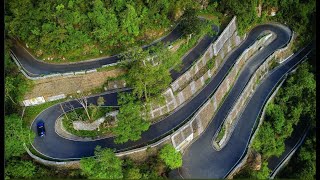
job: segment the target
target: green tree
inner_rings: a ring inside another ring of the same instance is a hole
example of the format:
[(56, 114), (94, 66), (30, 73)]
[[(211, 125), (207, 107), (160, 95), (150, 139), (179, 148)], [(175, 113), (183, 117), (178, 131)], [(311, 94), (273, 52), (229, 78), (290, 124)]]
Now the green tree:
[(95, 157), (83, 158), (80, 161), (80, 167), (84, 175), (91, 179), (118, 179), (123, 178), (122, 167), (122, 163), (124, 162), (117, 157), (116, 157), (114, 152), (110, 149), (103, 149), (102, 150), (100, 146), (97, 146), (95, 150)]
[(123, 164), (124, 174), (124, 179), (141, 179), (142, 175), (138, 166), (130, 159), (125, 159)]
[(181, 167), (182, 165), (182, 156), (180, 152), (176, 151), (176, 150), (172, 145), (166, 144), (160, 151), (159, 155), (160, 159), (164, 161), (167, 166), (171, 169), (175, 169)]
[(267, 179), (269, 176), (271, 172), (271, 171), (268, 167), (268, 162), (263, 162), (261, 166), (261, 169), (259, 171), (252, 173), (252, 177), (256, 178), (257, 179)]
[(140, 172), (140, 169), (138, 168), (130, 168), (126, 170), (125, 173), (124, 178), (127, 179), (141, 179), (142, 175)]
[(142, 48), (133, 48), (127, 53), (123, 55), (123, 63), (125, 68), (128, 69), (126, 80), (127, 83), (134, 88), (133, 93), (137, 95), (140, 98), (145, 98), (145, 100), (148, 104), (150, 97), (159, 97), (165, 88), (167, 88), (172, 80), (169, 70), (168, 66), (173, 64), (173, 55), (169, 52), (162, 49), (152, 48), (152, 56), (150, 53), (151, 50), (142, 50)]
[(279, 156), (284, 152), (285, 148), (284, 143), (282, 138), (276, 138), (272, 125), (268, 122), (267, 121), (263, 123), (263, 128), (260, 128), (256, 137), (252, 145), (253, 149), (261, 153), (265, 159), (266, 159), (274, 155)]
[(35, 174), (36, 170), (36, 166), (31, 162), (33, 161), (21, 160), (17, 160), (13, 159), (13, 160), (6, 161), (5, 166), (5, 179), (16, 178), (32, 178)]
[[(130, 35), (137, 36), (139, 33), (139, 23), (140, 19), (139, 19), (134, 6), (130, 5), (131, 4), (126, 4), (126, 10), (125, 10), (120, 14), (121, 22), (121, 28)], [(132, 38), (131, 41), (133, 40)]]
[(281, 134), (286, 121), (284, 115), (284, 114), (280, 106), (276, 104), (271, 103), (271, 104), (267, 106), (266, 112), (266, 116), (268, 119), (272, 119), (273, 123), (273, 126), (276, 134)]
[(17, 157), (22, 155), (22, 154), (26, 152), (23, 143), (29, 143), (29, 133), (31, 137), (31, 139), (33, 139), (35, 134), (23, 125), (23, 123), (20, 117), (16, 114), (10, 114), (12, 115), (5, 116), (5, 159), (8, 159), (12, 157)]
[(118, 103), (120, 106), (119, 110), (119, 114), (117, 115), (117, 119), (118, 119), (116, 127), (115, 126), (112, 130), (116, 137), (115, 139), (115, 143), (124, 143), (130, 140), (134, 141), (140, 139), (141, 135), (142, 132), (148, 130), (150, 123), (144, 120), (142, 116), (142, 108), (141, 102), (137, 101), (137, 100), (132, 94), (124, 93), (120, 93), (118, 99)]
[(191, 34), (198, 34), (201, 30), (201, 22), (199, 18), (198, 18), (196, 14), (196, 10), (194, 9), (187, 9), (184, 13), (181, 18), (181, 21), (179, 25), (179, 28), (181, 28), (183, 33), (186, 35), (184, 36), (189, 36)]
[(257, 1), (247, 0), (239, 1), (229, 0), (225, 0), (220, 2), (220, 6), (219, 7), (222, 12), (227, 13), (231, 15), (236, 15), (237, 17), (237, 29), (240, 35), (243, 35), (248, 28), (257, 21), (257, 15), (256, 8), (258, 5)]

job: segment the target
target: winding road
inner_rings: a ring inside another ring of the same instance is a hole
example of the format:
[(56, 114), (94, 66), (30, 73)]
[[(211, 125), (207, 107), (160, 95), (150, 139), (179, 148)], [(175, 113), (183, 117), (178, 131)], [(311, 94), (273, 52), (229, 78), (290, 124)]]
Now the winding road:
[[(78, 62), (65, 64), (57, 64), (47, 63), (43, 61), (38, 60), (31, 54), (25, 48), (19, 41), (15, 40), (12, 47), (11, 51), (17, 59), (23, 70), (28, 76), (33, 77), (39, 77), (45, 75), (74, 72), (88, 70), (100, 68), (104, 65), (111, 65), (120, 61), (120, 55), (112, 55), (114, 56), (100, 58)], [(216, 36), (205, 36), (197, 45), (192, 52), (183, 58), (182, 66), (182, 71), (177, 72), (173, 72), (173, 77), (177, 78), (178, 76), (189, 68), (193, 61), (199, 57), (206, 49), (211, 42), (216, 39)], [(148, 45), (143, 46), (142, 48), (145, 49), (156, 44), (160, 42), (164, 44), (169, 44), (175, 41), (180, 38), (183, 34), (178, 27), (173, 30), (166, 36), (159, 39)], [(215, 32), (219, 32), (219, 27), (213, 24), (212, 27)]]
[[(63, 113), (59, 104), (50, 107), (39, 114), (31, 125), (32, 130), (36, 132), (36, 123), (40, 120), (44, 120), (46, 126), (47, 134), (44, 138), (36, 137), (32, 144), (36, 150), (45, 156), (55, 159), (67, 160), (68, 159), (79, 159), (83, 157), (93, 156), (94, 152), (94, 148), (99, 145), (105, 148), (113, 148), (118, 152), (143, 146), (160, 139), (182, 125), (191, 118), (194, 114), (210, 97), (216, 90), (235, 63), (237, 59), (244, 50), (254, 43), (260, 34), (266, 30), (271, 30), (277, 37), (269, 45), (265, 47), (256, 54), (252, 58), (243, 69), (230, 93), (223, 104), (215, 118), (210, 124), (206, 132), (191, 146), (189, 151), (190, 161), (184, 159), (185, 167), (193, 167), (191, 174), (195, 177), (217, 177), (212, 175), (212, 167), (216, 164), (208, 165), (209, 159), (205, 154), (214, 152), (206, 144), (211, 143), (211, 139), (217, 128), (221, 124), (224, 117), (246, 84), (252, 74), (267, 57), (276, 50), (285, 46), (288, 42), (292, 33), (287, 27), (276, 24), (265, 24), (257, 26), (251, 30), (247, 37), (226, 59), (224, 63), (217, 73), (203, 89), (187, 103), (179, 109), (156, 123), (151, 125), (148, 131), (144, 132), (139, 140), (134, 142), (130, 141), (123, 144), (115, 144), (112, 137), (93, 141), (76, 141), (63, 138), (56, 134), (54, 127), (55, 122)], [(87, 98), (90, 103), (95, 103), (98, 97), (102, 96), (107, 100), (105, 106), (117, 106), (117, 91), (107, 92)], [(69, 103), (76, 107), (80, 107), (80, 104), (74, 100), (62, 103), (66, 112), (70, 110), (66, 105)], [(229, 142), (221, 152), (225, 151), (226, 148), (231, 146), (232, 136)], [(247, 125), (243, 129), (251, 130), (251, 126)], [(196, 162), (201, 162), (198, 167), (194, 167)], [(118, 91), (130, 91), (130, 89), (123, 89)], [(237, 127), (233, 134), (240, 130)], [(231, 163), (224, 162), (222, 163), (229, 165)], [(199, 145), (199, 141), (205, 144), (203, 144)], [(205, 141), (208, 137), (210, 141)], [(220, 169), (225, 167), (221, 165)]]
[(311, 50), (311, 45), (310, 45), (301, 51), (295, 54), (291, 57), (283, 64), (270, 73), (263, 81), (256, 90), (249, 101), (240, 117), (235, 129), (225, 147), (218, 151), (212, 148), (212, 138), (221, 124), (221, 122), (227, 114), (225, 113), (231, 106), (237, 95), (232, 94), (235, 92), (240, 91), (237, 86), (238, 81), (231, 91), (226, 100), (216, 114), (205, 132), (196, 140), (190, 145), (183, 155), (183, 167), (179, 169), (180, 175), (184, 178), (225, 178), (244, 156), (250, 139), (253, 133), (253, 130), (257, 124), (258, 118), (267, 100), (284, 76), (288, 73), (302, 61)]

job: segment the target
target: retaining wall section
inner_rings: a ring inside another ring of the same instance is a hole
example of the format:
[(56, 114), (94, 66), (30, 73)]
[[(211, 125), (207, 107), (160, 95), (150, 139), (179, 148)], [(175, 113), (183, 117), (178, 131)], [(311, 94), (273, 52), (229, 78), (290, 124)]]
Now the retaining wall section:
[[(201, 68), (205, 66), (210, 59), (214, 56), (220, 57), (218, 61), (223, 59), (227, 53), (231, 50), (233, 46), (237, 46), (240, 42), (241, 41), (239, 36), (237, 36), (236, 27), (236, 15), (229, 23), (228, 25), (219, 36), (215, 42), (210, 44), (206, 51), (204, 53), (202, 57), (198, 60), (196, 62), (191, 68), (172, 83), (171, 82), (171, 87), (174, 93), (175, 92), (182, 86), (187, 82), (189, 82), (190, 78), (194, 76)], [(218, 56), (218, 53), (225, 46), (225, 45), (227, 41), (227, 50), (223, 50)], [(231, 39), (235, 42), (231, 42), (230, 37), (234, 36), (235, 37)], [(236, 33), (235, 35), (233, 34)]]
[[(255, 72), (250, 79), (248, 83), (240, 95), (238, 99), (235, 103), (232, 108), (229, 112), (221, 127), (225, 125), (225, 133), (223, 137), (220, 142), (218, 142), (214, 143), (215, 147), (218, 151), (219, 150), (225, 146), (225, 145), (228, 141), (235, 127), (236, 123), (239, 119), (239, 117), (245, 108), (246, 107), (245, 105), (248, 101), (259, 84), (259, 83), (265, 76), (268, 73), (271, 66), (274, 62), (275, 61), (279, 62), (283, 59), (286, 59), (282, 56), (287, 54), (288, 47), (292, 44), (292, 39), (294, 38), (291, 38), (287, 46), (276, 51), (265, 60)], [(213, 139), (216, 139), (217, 135), (218, 135), (221, 128), (220, 128), (215, 135)], [(254, 48), (252, 49), (256, 49), (258, 48)]]
[[(259, 123), (256, 130), (251, 139), (249, 142), (249, 150), (255, 137), (258, 133), (258, 131), (260, 128), (263, 121), (264, 121), (267, 104), (273, 100), (278, 91), (285, 80), (285, 77), (280, 83), (276, 89), (272, 94), (266, 103), (266, 104), (263, 109), (262, 113), (260, 117)], [(228, 175), (226, 178), (228, 179), (232, 179), (235, 174), (239, 172), (246, 163), (249, 155), (249, 153), (246, 153), (245, 157), (236, 165)]]
[[(193, 140), (187, 139), (192, 135), (193, 139), (201, 134), (208, 125), (210, 121), (218, 109), (220, 104), (223, 102), (224, 98), (228, 93), (231, 88), (235, 82), (239, 73), (246, 62), (259, 48), (266, 44), (270, 43), (274, 39), (274, 34), (271, 38), (271, 34), (269, 34), (257, 41), (240, 55), (233, 67), (209, 100), (205, 103), (191, 120), (177, 131), (174, 134), (172, 140), (174, 145), (179, 151), (183, 151), (188, 145)], [(189, 134), (179, 135), (183, 129), (187, 128), (188, 127), (193, 130)], [(184, 139), (181, 137), (185, 137)]]
[[(164, 105), (155, 104), (157, 105), (152, 105), (150, 114), (151, 118), (155, 118), (161, 116), (170, 112), (174, 110), (179, 106), (187, 102), (192, 97), (199, 92), (199, 90), (203, 88), (207, 80), (211, 78), (223, 64), (225, 60), (225, 57), (232, 49), (240, 44), (241, 40), (237, 33), (236, 29), (231, 28), (232, 30), (228, 27), (235, 27), (235, 16), (230, 22), (226, 29), (222, 33), (219, 37), (222, 35), (229, 38), (225, 40), (223, 46), (219, 49), (221, 53), (214, 57), (213, 49), (217, 46), (216, 43), (210, 45), (209, 47), (202, 57), (186, 72), (182, 75), (175, 81), (171, 84), (171, 88), (168, 88), (163, 94), (165, 101)], [(197, 79), (194, 79), (197, 74), (206, 66), (209, 61), (214, 61), (214, 66)], [(220, 38), (220, 42), (222, 40), (225, 38)], [(231, 31), (234, 33), (230, 35)]]

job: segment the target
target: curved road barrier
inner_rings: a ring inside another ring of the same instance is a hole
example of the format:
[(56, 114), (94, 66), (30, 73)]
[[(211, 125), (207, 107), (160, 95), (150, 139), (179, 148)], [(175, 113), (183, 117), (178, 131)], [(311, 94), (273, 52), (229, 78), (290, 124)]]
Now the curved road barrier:
[[(104, 148), (112, 148), (119, 152), (145, 146), (159, 140), (164, 137), (167, 136), (187, 122), (210, 97), (215, 91), (226, 76), (231, 68), (235, 65), (236, 61), (242, 52), (248, 47), (254, 43), (261, 33), (267, 30), (274, 32), (278, 37), (266, 47), (261, 50), (259, 54), (252, 57), (258, 60), (254, 61), (250, 61), (247, 69), (243, 70), (237, 82), (245, 82), (259, 65), (263, 62), (266, 57), (277, 49), (281, 48), (287, 43), (290, 38), (290, 30), (280, 25), (266, 24), (253, 28), (243, 43), (228, 56), (226, 61), (215, 76), (211, 80), (201, 91), (186, 104), (178, 110), (168, 116), (160, 121), (150, 126), (149, 130), (143, 133), (141, 139), (134, 142), (130, 141), (123, 144), (115, 144), (112, 137), (88, 142), (82, 142), (65, 139), (56, 134), (54, 127), (55, 122), (63, 113), (59, 103), (48, 108), (39, 114), (31, 125), (31, 130), (36, 131), (36, 124), (39, 120), (43, 120), (46, 125), (47, 134), (44, 138), (36, 137), (32, 144), (37, 151), (45, 156), (56, 159), (68, 160), (71, 159), (77, 159), (94, 155), (94, 149), (98, 144)], [(88, 103), (96, 103), (98, 97), (102, 96), (108, 101), (103, 105), (110, 106), (117, 106), (117, 93), (120, 91), (130, 91), (130, 89), (120, 89), (112, 92), (106, 92), (101, 94), (88, 97)], [(70, 103), (76, 108), (81, 106), (78, 102), (72, 100), (61, 104), (66, 112), (72, 110), (66, 105)]]
[(250, 140), (256, 125), (259, 116), (266, 102), (283, 77), (293, 69), (308, 55), (311, 50), (312, 45), (308, 45), (307, 47), (292, 56), (269, 74), (267, 76), (259, 86), (248, 102), (245, 109), (240, 116), (237, 125), (232, 134), (227, 144), (220, 151), (216, 151), (212, 146), (212, 138), (220, 125), (224, 116), (231, 104), (228, 99), (232, 99), (234, 96), (232, 91), (238, 91), (237, 84), (242, 75), (246, 72), (243, 71), (234, 87), (213, 119), (204, 133), (195, 141), (190, 146), (185, 152), (183, 156), (183, 167), (179, 169), (180, 175), (184, 178), (225, 178), (240, 161), (245, 156), (249, 141)]

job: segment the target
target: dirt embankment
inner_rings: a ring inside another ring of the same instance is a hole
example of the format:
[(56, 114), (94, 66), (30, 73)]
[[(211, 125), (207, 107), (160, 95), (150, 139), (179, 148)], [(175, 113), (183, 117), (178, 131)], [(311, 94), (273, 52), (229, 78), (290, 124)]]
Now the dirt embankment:
[(98, 88), (101, 88), (107, 80), (107, 79), (112, 77), (116, 77), (124, 73), (124, 71), (120, 69), (115, 69), (108, 71), (96, 72), (88, 74), (83, 75), (79, 75), (71, 77), (55, 77), (44, 79), (34, 81), (34, 85), (32, 89), (25, 94), (25, 99), (29, 99), (41, 96), (45, 97), (44, 98), (61, 94), (71, 94), (75, 93), (80, 90), (82, 92), (86, 92), (91, 91)]

